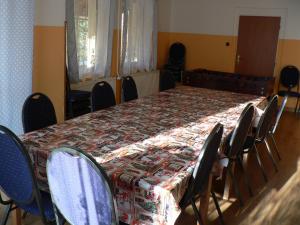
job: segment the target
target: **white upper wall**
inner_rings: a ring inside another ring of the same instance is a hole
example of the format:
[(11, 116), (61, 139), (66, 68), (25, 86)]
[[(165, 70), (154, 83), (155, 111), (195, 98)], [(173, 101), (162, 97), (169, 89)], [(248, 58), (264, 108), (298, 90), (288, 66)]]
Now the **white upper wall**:
[(171, 16), (172, 8), (172, 0), (158, 0), (158, 30), (161, 31), (169, 32), (171, 27), (171, 22), (172, 14)]
[[(277, 16), (281, 16), (281, 33), (279, 37), (289, 39), (300, 39), (300, 0), (158, 0), (158, 11), (159, 31), (166, 32), (171, 32), (196, 33), (218, 35), (237, 35), (238, 29), (239, 15)], [(48, 26), (64, 26), (65, 16), (65, 0), (35, 0), (36, 6), (35, 25)]]
[[(65, 18), (65, 0), (35, 0), (35, 25), (46, 26), (64, 26)], [(115, 0), (116, 7), (119, 7), (118, 6), (118, 4), (123, 0)], [(116, 9), (115, 22), (118, 18), (117, 12), (117, 8)], [(115, 24), (115, 29), (118, 25), (117, 21)]]
[(35, 25), (46, 26), (64, 26), (65, 16), (65, 0), (35, 0)]
[(292, 39), (300, 39), (300, 0), (159, 0), (159, 31), (166, 32), (196, 33), (218, 35), (237, 35), (238, 31), (238, 23), (240, 15), (267, 16), (279, 16), (282, 18), (281, 23), (281, 38)]

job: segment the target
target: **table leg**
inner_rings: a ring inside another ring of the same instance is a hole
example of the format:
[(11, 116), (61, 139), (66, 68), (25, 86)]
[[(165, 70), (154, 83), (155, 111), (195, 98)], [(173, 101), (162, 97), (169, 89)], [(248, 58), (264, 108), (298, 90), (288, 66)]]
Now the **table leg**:
[[(212, 174), (211, 176), (210, 174), (209, 179), (206, 192), (204, 193), (206, 194), (201, 195), (200, 200), (200, 204), (199, 211), (201, 214), (204, 225), (208, 224), (207, 223), (208, 210), (210, 197), (211, 193), (212, 179)], [(200, 224), (198, 223), (197, 223), (198, 225)]]
[(14, 210), (11, 212), (11, 222), (12, 220), (11, 224), (14, 225), (22, 225), (22, 217), (21, 210), (18, 208)]

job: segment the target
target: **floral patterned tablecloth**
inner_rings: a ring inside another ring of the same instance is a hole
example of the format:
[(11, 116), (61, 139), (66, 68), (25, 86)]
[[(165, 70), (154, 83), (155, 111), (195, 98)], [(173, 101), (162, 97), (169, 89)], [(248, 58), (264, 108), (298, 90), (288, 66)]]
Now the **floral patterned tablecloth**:
[(80, 148), (94, 157), (105, 169), (114, 184), (120, 220), (129, 224), (174, 224), (181, 211), (178, 204), (184, 193), (193, 167), (206, 138), (217, 122), (221, 122), (224, 126), (226, 135), (233, 129), (244, 107), (250, 102), (257, 105), (263, 101), (264, 97), (205, 89), (182, 86), (175, 89), (119, 105), (107, 109), (85, 115), (41, 130), (25, 134), (21, 137), (33, 160), (35, 172), (40, 183), (46, 185), (47, 181), (45, 169), (47, 158), (53, 149), (62, 146), (68, 146)]

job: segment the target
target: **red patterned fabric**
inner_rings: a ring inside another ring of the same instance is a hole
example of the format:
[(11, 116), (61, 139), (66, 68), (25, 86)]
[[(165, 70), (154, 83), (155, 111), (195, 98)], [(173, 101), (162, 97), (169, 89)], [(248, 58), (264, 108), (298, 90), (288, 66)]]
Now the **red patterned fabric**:
[(215, 124), (219, 122), (224, 125), (225, 136), (233, 129), (244, 107), (250, 102), (258, 105), (266, 98), (257, 96), (183, 86), (158, 94), (118, 105), (107, 109), (92, 113), (22, 136), (24, 143), (32, 157), (36, 174), (41, 184), (48, 184), (45, 171), (46, 160), (52, 149), (62, 146), (77, 147), (92, 155), (105, 169), (114, 184), (118, 206), (119, 216), (121, 221), (132, 224), (173, 224), (180, 213), (179, 203), (187, 187), (187, 183), (203, 144)]

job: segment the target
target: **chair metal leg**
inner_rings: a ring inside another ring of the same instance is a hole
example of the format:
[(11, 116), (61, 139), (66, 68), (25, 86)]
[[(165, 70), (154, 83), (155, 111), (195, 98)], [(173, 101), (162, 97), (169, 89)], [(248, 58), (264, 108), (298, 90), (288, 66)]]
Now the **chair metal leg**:
[(232, 181), (235, 193), (236, 196), (239, 202), (241, 207), (245, 206), (244, 205), (243, 201), (242, 200), (241, 194), (239, 190), (238, 184), (231, 170), (231, 166), (230, 166), (226, 169), (228, 169), (228, 173)]
[(63, 225), (67, 222), (66, 221), (60, 212), (57, 208), (56, 205), (53, 204), (54, 213), (55, 215), (55, 219), (54, 224), (59, 225)]
[(297, 113), (299, 101), (299, 97), (297, 97), (297, 101), (295, 109), (295, 113)]
[(252, 198), (253, 196), (253, 192), (251, 187), (250, 184), (249, 180), (248, 175), (245, 170), (243, 164), (242, 160), (238, 157), (238, 159), (237, 160), (244, 178), (244, 181), (248, 189), (249, 194)]
[(263, 177), (266, 183), (267, 181), (268, 183), (268, 179), (266, 173), (262, 164), (262, 162), (258, 152), (258, 150), (255, 144), (254, 145), (254, 150), (256, 155), (257, 161), (262, 173)]
[(28, 213), (26, 212), (24, 212), (22, 216), (22, 219), (25, 219)]
[(12, 205), (10, 204), (11, 205), (6, 205), (5, 208), (4, 213), (4, 217), (2, 219), (0, 224), (2, 225), (6, 225), (9, 215), (11, 211)]
[[(300, 111), (300, 105), (298, 105), (297, 112), (298, 114)], [(299, 103), (299, 99), (300, 97), (297, 98), (297, 103)]]
[(198, 210), (196, 206), (194, 198), (192, 198), (191, 203), (193, 210), (195, 214), (197, 220), (199, 224), (200, 225), (204, 225), (201, 215)]
[(222, 212), (219, 206), (219, 204), (215, 194), (212, 190), (211, 193), (211, 194), (216, 208), (219, 216), (219, 220), (221, 225), (225, 225), (225, 224)]
[(268, 154), (271, 160), (276, 172), (278, 172), (278, 168), (272, 153), (271, 150), (271, 149), (268, 142), (266, 138), (265, 138), (264, 142), (266, 146)]
[(275, 140), (273, 133), (270, 133), (270, 136), (272, 140), (275, 150), (279, 160), (281, 160), (281, 157), (279, 152), (278, 147)]

